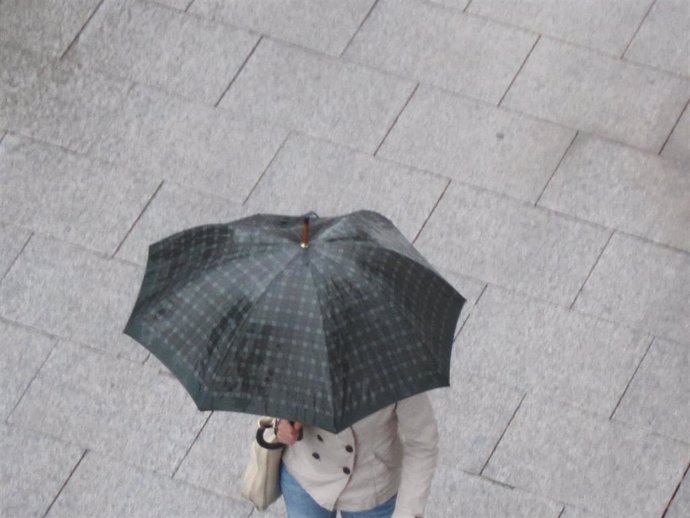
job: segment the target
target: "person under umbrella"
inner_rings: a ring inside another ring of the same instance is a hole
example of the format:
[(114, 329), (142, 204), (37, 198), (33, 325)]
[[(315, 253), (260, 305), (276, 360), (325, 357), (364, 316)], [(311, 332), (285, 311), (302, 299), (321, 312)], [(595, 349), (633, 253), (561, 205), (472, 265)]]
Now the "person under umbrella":
[[(423, 513), (438, 455), (436, 423), (426, 390), (449, 385), (449, 366), (455, 326), (465, 300), (415, 249), (389, 219), (373, 211), (362, 210), (332, 218), (320, 218), (312, 213), (302, 217), (259, 214), (224, 224), (206, 225), (181, 231), (151, 245), (142, 287), (124, 332), (150, 350), (179, 379), (200, 410), (228, 410), (282, 418), (274, 424), (280, 440), (289, 445), (284, 452), (281, 481), (290, 518), (330, 517), (338, 510), (347, 517), (415, 518)], [(304, 438), (294, 441), (295, 432)]]

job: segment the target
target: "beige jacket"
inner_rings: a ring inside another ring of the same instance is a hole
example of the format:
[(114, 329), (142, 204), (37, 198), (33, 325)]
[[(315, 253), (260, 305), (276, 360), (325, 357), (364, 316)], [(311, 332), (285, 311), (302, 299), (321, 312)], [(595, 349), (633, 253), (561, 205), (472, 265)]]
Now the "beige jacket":
[(283, 460), (288, 470), (320, 506), (331, 510), (358, 511), (370, 509), (384, 503), (397, 492), (396, 507), (392, 518), (415, 518), (423, 515), (438, 457), (438, 434), (436, 420), (427, 393), (421, 393), (384, 408), (368, 416), (337, 434), (312, 426), (304, 426), (302, 440), (285, 449)]

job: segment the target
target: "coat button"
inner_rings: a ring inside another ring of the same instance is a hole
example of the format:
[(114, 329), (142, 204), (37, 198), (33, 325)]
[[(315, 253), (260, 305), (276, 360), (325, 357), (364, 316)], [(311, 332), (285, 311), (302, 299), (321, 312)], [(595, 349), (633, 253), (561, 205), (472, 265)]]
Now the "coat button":
[(350, 474), (351, 470), (347, 467), (343, 467), (343, 472), (346, 474)]
[(320, 459), (320, 455), (316, 452), (312, 453), (312, 455), (315, 459), (319, 460)]
[(317, 439), (322, 442), (324, 441), (324, 440), (320, 434), (317, 434)]
[(345, 449), (346, 449), (347, 452), (352, 453), (353, 451), (353, 447), (351, 445), (347, 445)]

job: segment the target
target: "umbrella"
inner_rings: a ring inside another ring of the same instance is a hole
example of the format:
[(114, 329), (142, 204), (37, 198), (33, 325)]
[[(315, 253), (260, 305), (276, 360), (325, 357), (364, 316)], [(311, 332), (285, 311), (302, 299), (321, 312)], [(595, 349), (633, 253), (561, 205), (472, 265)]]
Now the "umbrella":
[(150, 245), (142, 285), (124, 332), (147, 348), (179, 379), (200, 410), (224, 410), (275, 416), (314, 425), (337, 433), (360, 419), (396, 401), (436, 387), (449, 386), (449, 366), (455, 326), (465, 300), (409, 242), (390, 220), (375, 211), (362, 210), (335, 217), (319, 217), (313, 212), (303, 216), (258, 214), (227, 223), (203, 225), (180, 231)]

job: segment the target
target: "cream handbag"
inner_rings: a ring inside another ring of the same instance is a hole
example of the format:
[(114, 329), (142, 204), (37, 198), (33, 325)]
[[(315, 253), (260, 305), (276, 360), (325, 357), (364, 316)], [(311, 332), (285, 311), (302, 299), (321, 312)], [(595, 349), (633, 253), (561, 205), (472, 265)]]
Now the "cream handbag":
[(270, 417), (265, 416), (259, 419), (256, 437), (252, 444), (249, 463), (245, 470), (241, 492), (242, 496), (252, 502), (257, 509), (264, 510), (281, 496), (281, 491), (279, 481), (279, 471), (284, 445), (278, 442), (274, 433), (269, 443), (264, 439), (264, 431), (273, 429), (274, 419)]

